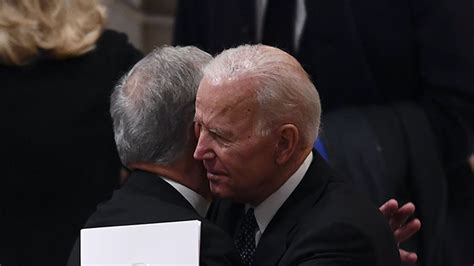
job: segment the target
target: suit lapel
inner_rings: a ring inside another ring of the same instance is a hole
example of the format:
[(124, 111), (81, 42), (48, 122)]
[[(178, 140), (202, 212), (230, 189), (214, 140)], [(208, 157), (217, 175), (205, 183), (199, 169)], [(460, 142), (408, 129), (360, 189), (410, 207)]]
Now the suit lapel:
[(229, 200), (224, 200), (220, 199), (214, 201), (212, 205), (211, 211), (209, 212), (208, 219), (217, 225), (232, 237), (234, 236), (238, 225), (239, 224), (243, 214), (245, 205), (240, 203), (235, 203)]
[(314, 158), (307, 172), (301, 182), (282, 206), (275, 215), (266, 229), (257, 247), (254, 259), (254, 265), (276, 265), (287, 249), (288, 244), (291, 240), (291, 234), (298, 222), (298, 217), (300, 217), (317, 202), (324, 190), (328, 182), (330, 175), (330, 170), (320, 155), (313, 149)]

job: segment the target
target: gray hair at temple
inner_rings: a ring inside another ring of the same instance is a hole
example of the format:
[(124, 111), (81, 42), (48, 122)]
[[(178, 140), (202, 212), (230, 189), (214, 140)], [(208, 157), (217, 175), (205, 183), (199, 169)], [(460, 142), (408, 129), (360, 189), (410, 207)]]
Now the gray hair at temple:
[(280, 49), (263, 45), (244, 45), (226, 50), (220, 54), (204, 68), (204, 78), (211, 83), (221, 83), (247, 79), (251, 79), (256, 95), (256, 100), (259, 107), (258, 121), (255, 127), (259, 135), (267, 135), (278, 125), (284, 123), (294, 123), (302, 132), (302, 140), (305, 145), (313, 145), (317, 137), (320, 123), (321, 108), (319, 95), (314, 85), (306, 72), (296, 59)]
[(124, 165), (139, 162), (166, 164), (171, 163), (180, 156), (191, 139), (193, 118), (194, 118), (196, 93), (202, 76), (202, 69), (213, 57), (195, 47), (169, 47), (165, 46), (154, 50), (134, 66), (120, 81), (112, 93), (110, 110), (113, 122), (116, 143), (119, 155)]

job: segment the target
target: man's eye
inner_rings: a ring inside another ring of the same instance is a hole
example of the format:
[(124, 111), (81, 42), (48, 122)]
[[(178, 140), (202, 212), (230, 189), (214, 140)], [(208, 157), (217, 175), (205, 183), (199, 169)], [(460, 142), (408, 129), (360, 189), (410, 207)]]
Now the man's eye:
[(213, 131), (210, 131), (211, 136), (217, 139), (221, 139), (222, 137), (217, 133)]
[(213, 137), (214, 138), (219, 141), (222, 142), (226, 142), (227, 140), (224, 136), (216, 132), (210, 131), (210, 133)]

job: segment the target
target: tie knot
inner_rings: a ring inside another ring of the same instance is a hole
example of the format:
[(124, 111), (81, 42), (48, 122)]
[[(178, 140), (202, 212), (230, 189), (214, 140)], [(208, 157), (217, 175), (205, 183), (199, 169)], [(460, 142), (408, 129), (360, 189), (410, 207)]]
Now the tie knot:
[(253, 255), (256, 249), (255, 236), (256, 230), (258, 227), (254, 213), (254, 209), (250, 208), (244, 216), (240, 225), (240, 229), (237, 233), (235, 240), (236, 246), (240, 254), (244, 265), (251, 265), (253, 260)]

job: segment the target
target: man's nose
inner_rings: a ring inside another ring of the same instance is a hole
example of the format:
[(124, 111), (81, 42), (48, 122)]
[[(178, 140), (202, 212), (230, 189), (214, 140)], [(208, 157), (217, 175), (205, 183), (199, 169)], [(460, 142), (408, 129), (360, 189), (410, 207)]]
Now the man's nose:
[(215, 158), (215, 154), (211, 147), (211, 142), (209, 138), (209, 135), (205, 132), (200, 132), (197, 143), (196, 148), (194, 152), (194, 159), (199, 160), (210, 160)]

